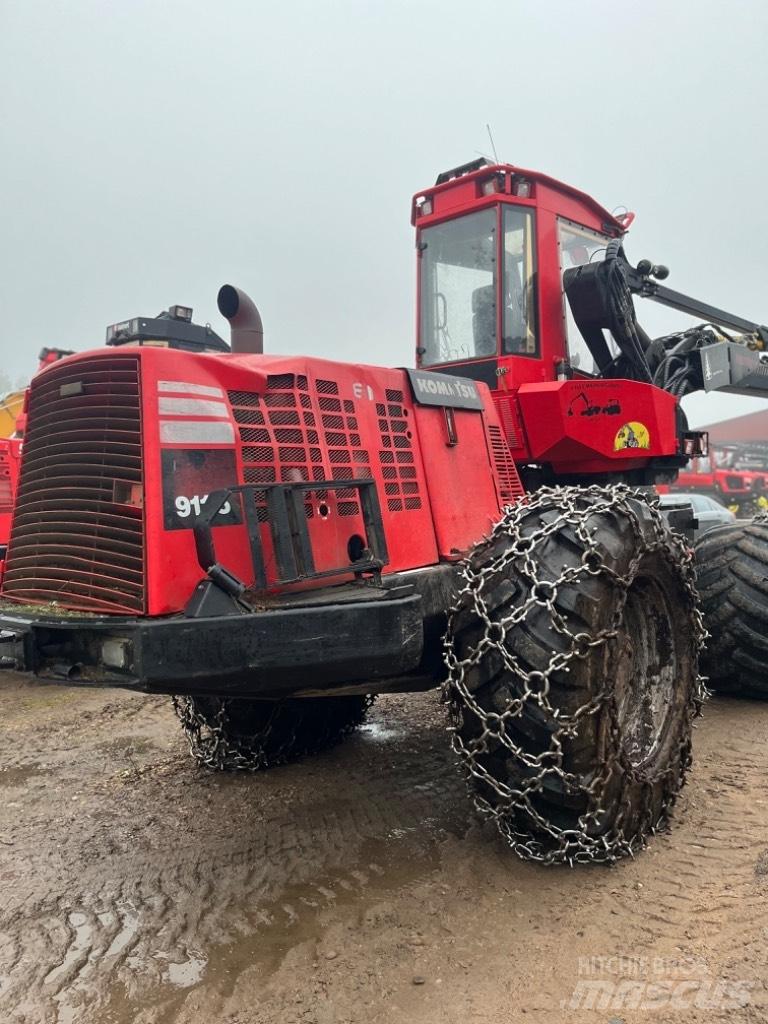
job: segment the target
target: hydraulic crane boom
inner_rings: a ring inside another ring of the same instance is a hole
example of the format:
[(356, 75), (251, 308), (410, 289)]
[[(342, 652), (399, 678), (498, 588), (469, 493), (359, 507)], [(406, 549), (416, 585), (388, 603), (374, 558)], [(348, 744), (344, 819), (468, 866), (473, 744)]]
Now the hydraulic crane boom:
[[(578, 326), (600, 369), (602, 376), (629, 378), (651, 383), (679, 397), (697, 390), (768, 395), (768, 327), (728, 312), (660, 284), (669, 275), (666, 267), (642, 259), (634, 268), (626, 259), (619, 239), (609, 242), (604, 260), (565, 270), (564, 288)], [(652, 340), (637, 322), (632, 295), (638, 295), (702, 320), (703, 324)], [(609, 330), (616, 344), (613, 348), (606, 341), (603, 330)], [(727, 334), (723, 328), (741, 332), (737, 338)]]
[(762, 341), (762, 347), (768, 348), (768, 327), (746, 319), (669, 288), (659, 282), (667, 277), (669, 272), (666, 267), (653, 265), (647, 260), (641, 260), (635, 269), (628, 265), (627, 278), (631, 292), (645, 298), (649, 298), (660, 304), (713, 324), (740, 332), (746, 335), (756, 335), (756, 340)]

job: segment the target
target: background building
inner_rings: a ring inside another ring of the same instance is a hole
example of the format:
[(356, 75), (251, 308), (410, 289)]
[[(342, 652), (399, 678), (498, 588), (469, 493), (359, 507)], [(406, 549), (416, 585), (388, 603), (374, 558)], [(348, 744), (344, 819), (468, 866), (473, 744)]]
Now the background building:
[(710, 444), (718, 444), (736, 442), (768, 442), (768, 409), (722, 421), (699, 428), (709, 432)]

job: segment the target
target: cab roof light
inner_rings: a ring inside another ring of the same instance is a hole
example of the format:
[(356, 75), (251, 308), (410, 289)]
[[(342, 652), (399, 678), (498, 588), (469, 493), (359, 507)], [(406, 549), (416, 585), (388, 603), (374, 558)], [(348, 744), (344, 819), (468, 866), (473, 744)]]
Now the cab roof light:
[(532, 194), (532, 184), (530, 180), (518, 175), (515, 175), (512, 180), (512, 194), (520, 198), (531, 198)]
[(481, 181), (480, 186), (480, 194), (486, 196), (502, 192), (504, 191), (504, 174), (494, 174), (494, 175)]
[(428, 216), (432, 214), (433, 210), (433, 206), (432, 199), (421, 196), (416, 199), (416, 206), (417, 216)]

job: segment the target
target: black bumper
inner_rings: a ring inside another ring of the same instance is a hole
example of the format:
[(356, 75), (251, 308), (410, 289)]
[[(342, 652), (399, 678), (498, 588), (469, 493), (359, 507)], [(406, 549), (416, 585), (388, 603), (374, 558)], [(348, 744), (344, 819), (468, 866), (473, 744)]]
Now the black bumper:
[(31, 672), (40, 679), (85, 685), (125, 687), (146, 692), (278, 697), (307, 691), (332, 690), (353, 682), (391, 678), (419, 671), (425, 648), (425, 621), (421, 595), (406, 587), (407, 593), (399, 591), (376, 593), (373, 598), (274, 608), (242, 614), (201, 618), (175, 617), (152, 619), (38, 617), (9, 610), (7, 604), (0, 613), (0, 666), (6, 669)]

